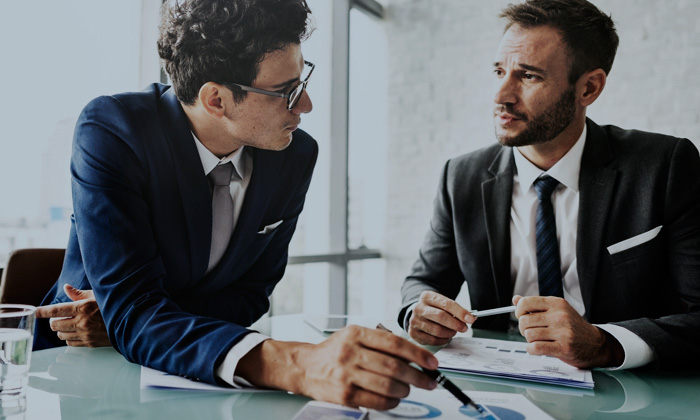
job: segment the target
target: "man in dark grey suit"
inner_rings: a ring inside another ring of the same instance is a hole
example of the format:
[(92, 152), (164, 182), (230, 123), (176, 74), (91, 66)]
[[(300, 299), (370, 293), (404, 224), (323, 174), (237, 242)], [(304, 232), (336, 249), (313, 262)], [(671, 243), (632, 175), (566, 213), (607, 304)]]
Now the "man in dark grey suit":
[(580, 368), (603, 367), (630, 368), (651, 364), (661, 368), (677, 368), (699, 364), (700, 346), (700, 160), (696, 148), (686, 139), (598, 125), (586, 118), (586, 108), (601, 95), (619, 43), (612, 19), (584, 0), (532, 0), (506, 8), (502, 15), (508, 22), (494, 61), (496, 84), (494, 119), (498, 144), (448, 161), (442, 173), (431, 224), (417, 260), (402, 289), (403, 305), (398, 318), (413, 339), (424, 344), (443, 344), (473, 323), (477, 328), (508, 329), (510, 314), (478, 319), (454, 301), (464, 282), (468, 285), (472, 308), (481, 310), (513, 304), (520, 332), (528, 340), (528, 353), (551, 355)]

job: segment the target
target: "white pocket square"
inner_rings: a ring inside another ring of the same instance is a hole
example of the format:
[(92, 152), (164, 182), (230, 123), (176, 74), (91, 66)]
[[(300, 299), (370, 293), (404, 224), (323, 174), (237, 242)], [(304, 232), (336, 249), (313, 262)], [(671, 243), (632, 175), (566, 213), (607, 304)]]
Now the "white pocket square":
[(279, 221), (266, 226), (260, 231), (256, 233), (260, 234), (265, 235), (271, 232), (277, 228), (283, 221), (284, 220), (281, 220)]
[(640, 245), (653, 239), (658, 235), (661, 230), (663, 226), (662, 225), (643, 233), (627, 239), (607, 247), (609, 254), (612, 255), (626, 250), (636, 246)]

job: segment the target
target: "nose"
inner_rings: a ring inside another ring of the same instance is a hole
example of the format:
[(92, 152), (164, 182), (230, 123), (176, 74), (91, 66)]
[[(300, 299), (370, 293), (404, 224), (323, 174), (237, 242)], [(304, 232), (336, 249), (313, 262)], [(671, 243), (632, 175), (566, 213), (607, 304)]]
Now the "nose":
[(510, 74), (507, 74), (500, 78), (497, 78), (494, 84), (494, 102), (499, 105), (516, 103), (518, 99), (518, 95), (516, 82)]
[(296, 105), (292, 108), (291, 112), (297, 115), (301, 114), (310, 113), (313, 108), (312, 102), (308, 93), (305, 88), (302, 95)]

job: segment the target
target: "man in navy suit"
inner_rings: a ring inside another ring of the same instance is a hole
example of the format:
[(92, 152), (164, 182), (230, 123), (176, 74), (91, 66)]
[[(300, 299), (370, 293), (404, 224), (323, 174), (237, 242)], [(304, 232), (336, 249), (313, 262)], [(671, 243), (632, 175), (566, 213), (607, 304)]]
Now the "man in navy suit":
[[(478, 319), (453, 300), (466, 282), (473, 309), (481, 310), (516, 304), (514, 316), (531, 354), (555, 356), (574, 366), (629, 368), (648, 365), (660, 368), (681, 368), (700, 365), (700, 234), (700, 160), (697, 149), (686, 139), (598, 125), (586, 118), (586, 108), (601, 95), (619, 43), (612, 20), (586, 0), (531, 0), (507, 7), (502, 15), (508, 22), (494, 61), (495, 101), (494, 118), (498, 144), (451, 160), (445, 166), (435, 202), (433, 219), (412, 272), (403, 283), (403, 306), (398, 317), (412, 337), (421, 344), (443, 344), (474, 321), (476, 327), (506, 330), (509, 326), (509, 314)], [(542, 186), (554, 180), (546, 195)]]
[(99, 97), (85, 107), (76, 126), (71, 166), (74, 215), (62, 274), (38, 312), (40, 318), (68, 316), (37, 323), (36, 347), (63, 344), (81, 346), (112, 345), (130, 361), (149, 367), (210, 382), (278, 388), (337, 403), (383, 409), (394, 406), (409, 392), (409, 384), (431, 389), (436, 383), (408, 363), (436, 369), (438, 361), (427, 351), (387, 332), (349, 326), (319, 345), (275, 341), (247, 328), (269, 309), (269, 296), (285, 270), (288, 246), (302, 208), (318, 153), (317, 143), (297, 126), (312, 106), (305, 88), (314, 65), (303, 59), (299, 43), (308, 35), (307, 17), (310, 12), (304, 0), (191, 0), (164, 5), (158, 48), (174, 86), (154, 84), (141, 92)]

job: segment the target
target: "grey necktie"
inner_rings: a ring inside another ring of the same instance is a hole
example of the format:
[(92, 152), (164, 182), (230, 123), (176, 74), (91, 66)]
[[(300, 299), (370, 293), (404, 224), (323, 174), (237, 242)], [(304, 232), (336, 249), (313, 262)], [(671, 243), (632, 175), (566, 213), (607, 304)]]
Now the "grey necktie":
[(233, 168), (232, 164), (229, 162), (225, 164), (216, 166), (208, 175), (212, 186), (212, 238), (210, 255), (207, 272), (209, 272), (219, 262), (227, 247), (231, 237), (233, 229), (233, 202), (230, 191), (230, 185)]

